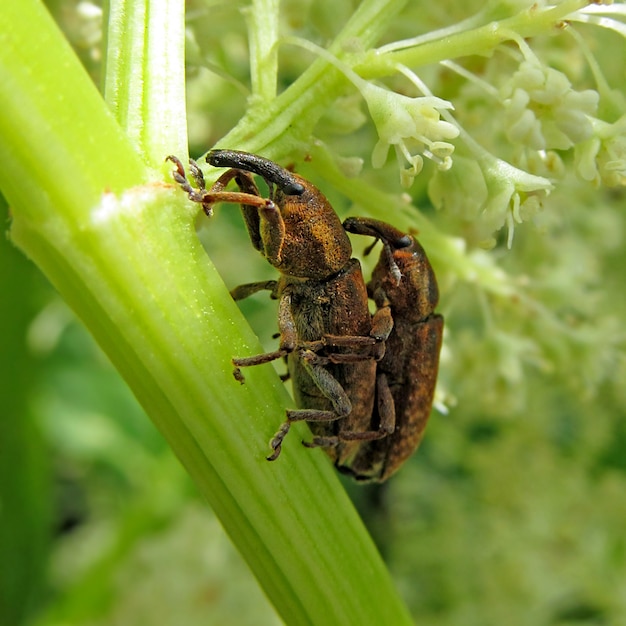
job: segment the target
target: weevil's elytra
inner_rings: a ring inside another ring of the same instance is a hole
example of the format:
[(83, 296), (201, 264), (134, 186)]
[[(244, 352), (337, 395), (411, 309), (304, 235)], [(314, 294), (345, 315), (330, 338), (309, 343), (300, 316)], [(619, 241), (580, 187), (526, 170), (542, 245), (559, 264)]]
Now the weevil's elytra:
[[(240, 204), (252, 243), (281, 274), (280, 280), (246, 285), (235, 290), (234, 295), (244, 297), (262, 289), (270, 289), (273, 296), (279, 299), (279, 349), (272, 353), (233, 359), (236, 379), (244, 381), (239, 368), (265, 363), (286, 356), (298, 409), (287, 411), (287, 419), (272, 438), (270, 460), (277, 459), (292, 421), (308, 421), (316, 435), (306, 446), (322, 446), (338, 465), (348, 465), (363, 442), (386, 436), (390, 430), (388, 416), (378, 415), (382, 427), (375, 431), (371, 429), (376, 381), (376, 359), (381, 357), (385, 340), (391, 329), (388, 316), (370, 316), (368, 305), (368, 297), (359, 262), (351, 257), (351, 246), (345, 229), (325, 196), (310, 182), (262, 157), (230, 150), (214, 150), (206, 157), (210, 164), (230, 167), (207, 192), (200, 176), (194, 176), (199, 189), (194, 189), (188, 182), (177, 158), (170, 159), (178, 165), (174, 177), (192, 200), (200, 203), (209, 215), (214, 203), (231, 202)], [(262, 198), (250, 172), (260, 175), (268, 185), (269, 198)], [(241, 191), (228, 191), (224, 188), (233, 179)]]
[[(364, 218), (349, 218), (344, 223), (346, 230), (352, 233), (371, 236), (383, 242), (383, 250), (367, 287), (379, 310), (389, 309), (393, 320), (393, 329), (386, 340), (386, 352), (377, 367), (378, 413), (382, 404), (388, 401), (388, 391), (393, 401), (396, 424), (393, 433), (386, 438), (372, 441), (362, 446), (350, 464), (338, 468), (360, 480), (384, 481), (392, 475), (417, 448), (422, 438), (431, 410), (436, 383), (443, 328), (443, 317), (434, 313), (439, 297), (437, 282), (432, 268), (422, 247), (415, 239), (380, 221)], [(372, 423), (373, 429), (384, 418), (379, 415)]]

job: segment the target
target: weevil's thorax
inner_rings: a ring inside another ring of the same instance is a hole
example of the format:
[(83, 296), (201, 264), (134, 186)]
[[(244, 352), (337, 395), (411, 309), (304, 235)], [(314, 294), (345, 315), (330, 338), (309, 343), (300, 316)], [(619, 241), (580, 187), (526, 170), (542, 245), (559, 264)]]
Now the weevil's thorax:
[(284, 274), (296, 277), (322, 280), (333, 275), (345, 266), (352, 254), (351, 244), (341, 222), (326, 198), (317, 188), (304, 179), (294, 174), (294, 178), (306, 188), (302, 195), (286, 195), (277, 189), (274, 200), (280, 210), (285, 226), (285, 237), (281, 253), (281, 259), (276, 268)]

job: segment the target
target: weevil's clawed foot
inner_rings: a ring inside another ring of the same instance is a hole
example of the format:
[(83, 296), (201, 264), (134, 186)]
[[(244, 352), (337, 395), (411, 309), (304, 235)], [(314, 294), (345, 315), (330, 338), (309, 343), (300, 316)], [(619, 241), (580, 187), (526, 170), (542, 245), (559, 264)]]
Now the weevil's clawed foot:
[(282, 443), (285, 437), (288, 433), (290, 429), (291, 423), (290, 421), (285, 421), (281, 426), (270, 442), (270, 446), (274, 452), (265, 458), (269, 461), (273, 461), (277, 459), (281, 452), (282, 447)]
[(189, 168), (192, 176), (198, 188), (203, 191), (206, 189), (205, 181), (203, 173), (198, 164), (194, 159), (189, 159)]
[(165, 160), (172, 162), (177, 167), (172, 173), (173, 179), (188, 196), (191, 201), (201, 204), (206, 216), (211, 217), (213, 212), (211, 204), (204, 201), (206, 191), (204, 177), (197, 163), (191, 158), (189, 162), (191, 175), (198, 188), (193, 187), (187, 177), (182, 162), (175, 155), (169, 155)]
[(278, 445), (272, 454), (267, 456), (266, 459), (268, 461), (275, 461), (279, 456), (281, 452), (282, 446)]
[(233, 375), (236, 380), (241, 384), (245, 384), (245, 378), (239, 367), (235, 367), (233, 371)]
[(177, 168), (172, 172), (172, 176), (176, 182), (183, 188), (189, 184), (187, 180), (184, 167), (182, 163), (179, 158), (173, 155), (168, 155), (165, 160), (173, 163)]

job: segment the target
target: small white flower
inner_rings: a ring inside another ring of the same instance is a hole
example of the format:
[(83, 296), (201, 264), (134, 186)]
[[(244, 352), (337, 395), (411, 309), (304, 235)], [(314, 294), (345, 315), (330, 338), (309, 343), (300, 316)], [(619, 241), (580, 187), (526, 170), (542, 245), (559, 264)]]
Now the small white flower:
[(439, 109), (453, 109), (452, 103), (433, 96), (411, 98), (368, 83), (360, 84), (361, 92), (366, 101), (380, 139), (374, 148), (372, 155), (372, 165), (376, 168), (382, 167), (387, 159), (389, 147), (393, 146), (399, 162), (405, 161), (410, 167), (401, 169), (401, 179), (403, 186), (409, 186), (414, 178), (422, 169), (424, 156), (436, 162), (440, 169), (448, 169), (451, 164), (451, 156), (455, 147), (444, 140), (456, 138), (460, 131), (454, 124), (441, 120)]
[(626, 186), (626, 114), (614, 123), (610, 124), (599, 120), (593, 120), (593, 126), (594, 134), (590, 139), (576, 147), (575, 155), (577, 172), (585, 180), (592, 181), (596, 184), (602, 183), (610, 187), (619, 186)]
[(488, 162), (481, 163), (489, 194), (489, 198), (484, 208), (485, 215), (490, 216), (496, 226), (506, 224), (508, 230), (507, 247), (511, 249), (515, 225), (529, 219), (540, 210), (542, 200), (554, 187), (548, 179), (534, 175), (519, 169), (504, 161), (492, 157)]

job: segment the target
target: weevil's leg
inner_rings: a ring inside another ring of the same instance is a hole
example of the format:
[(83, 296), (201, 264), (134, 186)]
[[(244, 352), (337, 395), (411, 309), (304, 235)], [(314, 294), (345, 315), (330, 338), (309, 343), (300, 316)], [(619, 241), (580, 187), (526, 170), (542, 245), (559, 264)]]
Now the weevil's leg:
[[(221, 191), (222, 186), (217, 186), (221, 179), (208, 191), (201, 192), (192, 188), (186, 179), (180, 177), (180, 173), (176, 170), (173, 175), (175, 179), (188, 194), (190, 200), (201, 203), (206, 214), (212, 216), (212, 205), (222, 202), (241, 205), (245, 223), (253, 246), (258, 250), (263, 250), (263, 246), (260, 233), (260, 223), (265, 221), (271, 234), (265, 247), (265, 256), (270, 260), (279, 262), (285, 235), (285, 226), (280, 212), (272, 200), (264, 198), (252, 192), (240, 191)], [(230, 170), (222, 176), (231, 180), (234, 176), (230, 174), (236, 170)], [(242, 181), (248, 175), (238, 171), (237, 176), (242, 175)]]
[(295, 321), (291, 308), (291, 293), (286, 289), (280, 296), (278, 310), (278, 322), (280, 337), (279, 347), (287, 352), (291, 352), (296, 348), (297, 340), (297, 331)]
[(329, 354), (328, 356), (332, 363), (346, 363), (362, 361), (372, 359), (379, 361), (384, 357), (386, 349), (386, 342), (394, 326), (390, 308), (386, 306), (377, 310), (372, 317), (372, 329), (369, 337), (351, 337), (337, 338), (326, 336), (323, 338), (333, 345), (341, 346), (356, 349), (364, 345), (372, 347), (368, 353), (357, 352), (356, 354)]
[(190, 200), (201, 204), (204, 211), (208, 216), (212, 216), (212, 205), (221, 202), (228, 202), (260, 208), (268, 204), (273, 206), (272, 202), (261, 197), (251, 187), (249, 192), (233, 192), (223, 191), (225, 185), (237, 176), (247, 176), (246, 172), (239, 172), (235, 170), (230, 170), (224, 173), (216, 182), (208, 192), (204, 187), (204, 177), (198, 165), (194, 161), (191, 167), (192, 175), (199, 186), (198, 190), (193, 187), (187, 178), (182, 163), (177, 157), (171, 155), (166, 158), (177, 166), (172, 175), (174, 179), (187, 194)]
[[(338, 415), (331, 411), (325, 411), (313, 409), (303, 409), (299, 410), (287, 410), (287, 419), (283, 423), (270, 442), (270, 446), (273, 451), (270, 455), (265, 458), (269, 461), (273, 461), (277, 459), (281, 452), (282, 448), (282, 442), (288, 433), (293, 422), (302, 421), (333, 421), (344, 417)], [(315, 447), (303, 441), (303, 445), (310, 447)]]
[(376, 311), (376, 312), (372, 317), (372, 329), (370, 333), (373, 338), (380, 342), (386, 341), (391, 333), (394, 324), (390, 306), (383, 306)]
[[(385, 352), (385, 343), (376, 343), (372, 337), (365, 337), (355, 336), (353, 341), (343, 341), (338, 344), (332, 344), (333, 347), (344, 347), (356, 350), (364, 347), (368, 349), (364, 352), (358, 352), (338, 353), (332, 352), (328, 353), (323, 356), (319, 355), (318, 365), (337, 364), (350, 364), (373, 360), (377, 361), (381, 360)], [(324, 340), (319, 341), (303, 342), (298, 344), (299, 348), (305, 349), (315, 353), (329, 346)]]
[(172, 176), (177, 183), (183, 188), (183, 185), (187, 185), (191, 186), (187, 179), (184, 167), (182, 163), (179, 158), (173, 155), (168, 155), (165, 160), (174, 163), (176, 169), (172, 172)]
[(281, 452), (282, 448), (282, 443), (289, 431), (291, 426), (291, 421), (287, 420), (282, 424), (280, 428), (269, 442), (273, 452), (265, 458), (267, 461), (273, 461), (277, 459)]
[[(331, 353), (326, 355), (328, 361), (336, 364), (345, 363), (353, 363), (372, 359), (378, 361), (382, 359), (385, 353), (385, 342), (388, 338), (393, 328), (393, 320), (389, 306), (383, 306), (372, 316), (372, 330), (370, 336), (342, 336), (326, 334), (318, 341), (302, 342), (299, 346), (315, 352), (327, 347), (340, 347), (357, 350), (353, 353)], [(365, 352), (360, 351), (363, 347), (372, 349)]]
[(339, 364), (349, 364), (360, 363), (365, 361), (380, 360), (375, 353), (370, 352), (365, 354), (353, 353), (344, 354), (340, 353), (332, 353), (327, 355), (325, 359), (328, 363)]
[[(341, 385), (333, 375), (319, 363), (325, 363), (325, 359), (320, 359), (317, 355), (310, 351), (304, 350), (301, 356), (301, 361), (305, 370), (322, 393), (331, 402), (336, 415), (333, 419), (344, 417), (350, 413), (352, 409), (351, 403), (347, 394)], [(319, 418), (305, 418), (313, 421), (327, 421), (328, 417), (321, 417)], [(320, 411), (320, 413), (326, 414), (328, 411)]]
[(273, 280), (244, 284), (234, 288), (229, 292), (234, 300), (239, 300), (244, 299), (260, 291), (266, 290), (271, 291), (273, 295), (276, 293), (277, 281)]
[(169, 161), (173, 163), (176, 167), (176, 171), (172, 173), (173, 177), (177, 174), (183, 178), (186, 177), (183, 165), (179, 158), (174, 155), (168, 155), (165, 160), (166, 162)]
[[(209, 191), (213, 193), (223, 192), (230, 181), (237, 178), (241, 174), (246, 174), (235, 169), (230, 169), (222, 174), (215, 182), (211, 187)], [(250, 189), (249, 192), (252, 195), (260, 195), (255, 187), (254, 189)], [(198, 165), (198, 169), (202, 175), (202, 173)]]
[(249, 357), (233, 358), (232, 362), (235, 367), (233, 374), (236, 380), (243, 384), (245, 379), (239, 368), (253, 366), (268, 363), (272, 361), (286, 356), (295, 349), (297, 338), (295, 324), (291, 311), (291, 297), (288, 292), (282, 294), (279, 303), (279, 313), (278, 317), (279, 321), (280, 339), (279, 349), (275, 351)]
[[(226, 193), (224, 191), (229, 182), (234, 179), (241, 192), (250, 196), (261, 197), (257, 186), (252, 176), (248, 172), (237, 169), (230, 169), (220, 176), (212, 186), (208, 193)], [(262, 243), (260, 235), (260, 220), (258, 212), (258, 203), (241, 203), (241, 209), (244, 220), (249, 236), (254, 248), (258, 250), (262, 250)], [(195, 173), (196, 169), (201, 179), (202, 185), (198, 184), (204, 190), (204, 181), (202, 172), (194, 161), (195, 169), (191, 165), (191, 170), (194, 177), (200, 183)]]
[[(216, 203), (225, 202), (244, 205), (255, 211), (268, 205), (274, 206), (272, 202), (260, 196), (254, 181), (248, 173), (239, 170), (231, 169), (221, 175), (208, 191), (203, 187), (196, 190), (191, 187), (186, 178), (183, 177), (186, 185), (179, 181), (181, 163), (174, 161), (177, 165), (177, 170), (174, 174), (174, 178), (189, 195), (191, 200), (202, 204), (206, 212)], [(195, 170), (192, 168), (192, 173), (198, 182), (204, 185), (204, 177), (196, 163)], [(225, 187), (234, 178), (242, 191), (225, 191)]]
[[(232, 195), (230, 200), (222, 196), (222, 200), (218, 199), (213, 202), (223, 201), (240, 203), (242, 212), (248, 233), (254, 248), (262, 252), (271, 261), (280, 259), (285, 235), (285, 228), (281, 214), (272, 201), (273, 195), (273, 182), (280, 182), (284, 185), (290, 185), (291, 176), (288, 172), (287, 178), (277, 181), (272, 178), (265, 179), (269, 189), (270, 200), (261, 198), (258, 188), (251, 175), (246, 171), (239, 169), (231, 169), (221, 176), (208, 193), (230, 193), (223, 190), (227, 183), (234, 178), (243, 195), (238, 200)], [(261, 225), (263, 221), (270, 235), (264, 244), (261, 236)], [(296, 188), (304, 190), (301, 184), (293, 181)], [(268, 162), (280, 172), (285, 170)], [(246, 202), (246, 198), (257, 198)]]
[(270, 263), (275, 266), (279, 265), (282, 257), (282, 250), (285, 238), (285, 225), (280, 211), (272, 201), (268, 200), (264, 206), (259, 206), (260, 228), (264, 231), (266, 235), (263, 246), (264, 250), (264, 255)]
[(395, 431), (396, 421), (395, 403), (389, 385), (386, 374), (378, 373), (376, 382), (377, 388), (377, 406), (379, 417), (379, 430), (385, 432), (385, 434), (391, 434)]
[[(247, 204), (242, 204), (241, 209), (242, 213), (249, 237), (254, 248), (259, 251), (263, 251), (263, 245), (260, 232), (260, 220), (258, 208), (259, 207)], [(242, 192), (256, 196), (260, 196), (258, 188), (252, 176), (247, 172), (240, 170), (229, 170), (235, 172), (235, 181)]]
[(377, 310), (372, 317), (372, 329), (369, 336), (340, 336), (327, 334), (320, 340), (325, 346), (349, 347), (371, 346), (383, 342), (387, 340), (393, 328), (393, 320), (389, 306), (384, 306)]
[[(279, 376), (282, 382), (285, 382), (291, 378), (289, 371), (286, 372), (286, 373)], [(280, 337), (280, 333), (275, 333), (271, 338), (276, 339)], [(287, 357), (288, 356), (284, 357), (285, 364), (287, 367)]]
[(355, 363), (370, 360), (380, 360), (384, 354), (384, 343), (381, 351), (378, 347), (375, 339), (368, 336), (340, 336), (326, 335), (322, 339), (314, 341), (298, 342), (298, 348), (316, 353), (329, 347), (334, 348), (341, 347), (353, 350), (355, 352), (341, 353), (327, 353), (323, 356), (318, 356), (319, 360), (318, 364), (323, 365), (330, 363), (338, 364), (343, 363)]
[(311, 346), (311, 349), (317, 349), (330, 346), (334, 347), (357, 348), (365, 346), (371, 346), (376, 343), (376, 339), (370, 336), (348, 335), (337, 335), (325, 334), (320, 340), (308, 342), (303, 342), (303, 346), (307, 347)]
[(395, 404), (388, 383), (387, 378), (385, 374), (378, 374), (376, 382), (377, 398), (377, 405), (379, 420), (379, 426), (377, 430), (356, 432), (344, 431), (337, 436), (340, 441), (371, 441), (384, 438), (388, 436), (394, 432), (396, 419), (395, 412)]
[(234, 378), (242, 384), (246, 382), (241, 370), (242, 367), (248, 367), (265, 364), (284, 357), (288, 355), (288, 351), (279, 349), (279, 350), (249, 357), (234, 358), (231, 360), (235, 368), (233, 371)]
[[(359, 354), (354, 356), (361, 357), (363, 361), (369, 358), (374, 358), (379, 361), (384, 354), (384, 343), (389, 336), (393, 328), (393, 319), (389, 306), (379, 309), (372, 317), (372, 329), (369, 336), (335, 335), (329, 334), (325, 334), (320, 340), (308, 342), (304, 342), (300, 345), (313, 351), (317, 351), (325, 347), (338, 347), (358, 349), (358, 348), (382, 345), (376, 350), (368, 354)], [(328, 355), (332, 357), (352, 356), (353, 355)]]
[(336, 436), (316, 437), (310, 442), (303, 444), (309, 447), (336, 447), (340, 442), (359, 441), (372, 441), (385, 438), (393, 433), (395, 429), (396, 418), (394, 401), (387, 380), (386, 375), (380, 373), (377, 377), (377, 405), (379, 420), (379, 429), (371, 431), (344, 431)]
[[(329, 411), (314, 409), (287, 410), (287, 418), (270, 442), (273, 453), (266, 458), (273, 461), (279, 456), (284, 438), (289, 431), (291, 423), (296, 421), (323, 422), (335, 421), (344, 417), (352, 411), (352, 405), (344, 389), (339, 383), (319, 362), (326, 362), (310, 351), (304, 349), (301, 357), (304, 368), (320, 390), (331, 401), (334, 411)], [(316, 447), (308, 442), (302, 443), (308, 447)]]
[(313, 448), (322, 447), (329, 448), (336, 447), (339, 443), (339, 438), (336, 436), (330, 436), (324, 437), (320, 436), (316, 436), (310, 441), (302, 441), (303, 445), (308, 448)]
[(213, 205), (221, 202), (228, 203), (250, 205), (262, 209), (268, 206), (274, 207), (273, 202), (264, 198), (243, 192), (231, 191), (220, 191), (214, 192), (210, 191), (206, 191), (201, 196), (203, 204)]
[(388, 306), (383, 306), (378, 308), (372, 319), (372, 329), (370, 332), (371, 336), (375, 338), (377, 342), (372, 351), (376, 361), (380, 361), (384, 357), (386, 350), (386, 342), (390, 335), (393, 329), (394, 323), (390, 307)]

